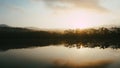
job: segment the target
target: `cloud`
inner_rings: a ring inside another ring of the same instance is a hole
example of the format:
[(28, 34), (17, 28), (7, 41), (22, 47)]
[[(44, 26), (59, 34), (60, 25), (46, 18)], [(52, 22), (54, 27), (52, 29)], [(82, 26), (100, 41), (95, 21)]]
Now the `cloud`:
[(74, 8), (79, 8), (93, 10), (103, 12), (108, 12), (108, 10), (99, 5), (99, 0), (34, 0), (32, 1), (40, 2), (44, 2), (48, 7), (56, 9), (64, 9), (68, 8), (66, 9), (71, 8), (69, 9)]

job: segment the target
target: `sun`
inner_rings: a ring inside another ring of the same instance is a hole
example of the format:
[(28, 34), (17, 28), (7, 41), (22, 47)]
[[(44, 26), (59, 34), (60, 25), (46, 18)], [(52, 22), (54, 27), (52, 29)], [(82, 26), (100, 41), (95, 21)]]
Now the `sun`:
[(73, 25), (73, 28), (76, 29), (77, 28), (84, 29), (94, 27), (88, 23), (75, 23), (77, 24)]
[(103, 25), (104, 25), (105, 21), (104, 15), (100, 14), (100, 13), (87, 10), (83, 9), (78, 9), (80, 10), (69, 10), (67, 13), (67, 11), (60, 14), (54, 19), (56, 23), (57, 22), (59, 22), (54, 25), (58, 25), (58, 24), (60, 25), (55, 27), (59, 27), (67, 29), (81, 29), (92, 28), (97, 27)]
[(74, 11), (68, 15), (67, 19), (69, 23), (70, 25), (71, 23), (71, 28), (75, 28), (73, 29), (78, 28), (83, 29), (88, 28), (95, 27), (99, 24), (97, 23), (100, 23), (100, 16), (97, 14), (87, 11), (83, 10), (78, 10), (80, 11)]

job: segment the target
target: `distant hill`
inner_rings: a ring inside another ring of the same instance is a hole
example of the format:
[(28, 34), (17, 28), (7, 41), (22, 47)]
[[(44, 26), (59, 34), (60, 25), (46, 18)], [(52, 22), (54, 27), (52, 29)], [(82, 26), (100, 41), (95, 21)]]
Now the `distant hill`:
[(0, 32), (24, 32), (33, 31), (30, 29), (18, 27), (12, 27), (5, 24), (0, 24)]
[(0, 24), (0, 32), (29, 32), (33, 31), (31, 32), (36, 31), (40, 31), (53, 32), (64, 32), (64, 30), (58, 29), (47, 29), (43, 28), (31, 27), (12, 27), (8, 25), (4, 24)]
[(11, 27), (5, 24), (0, 24), (0, 27)]

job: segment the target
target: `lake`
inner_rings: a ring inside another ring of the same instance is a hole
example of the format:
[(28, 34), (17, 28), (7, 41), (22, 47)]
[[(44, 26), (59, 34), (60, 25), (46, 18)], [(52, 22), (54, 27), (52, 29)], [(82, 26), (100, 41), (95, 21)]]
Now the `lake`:
[(119, 48), (115, 48), (111, 46), (110, 46), (106, 48), (98, 46), (94, 47), (85, 45), (80, 44), (79, 46), (75, 44), (72, 45), (72, 46), (64, 44), (58, 44), (56, 45), (42, 46), (36, 46), (24, 48), (10, 48), (6, 50), (1, 50), (0, 53), (0, 68), (120, 68), (120, 50)]

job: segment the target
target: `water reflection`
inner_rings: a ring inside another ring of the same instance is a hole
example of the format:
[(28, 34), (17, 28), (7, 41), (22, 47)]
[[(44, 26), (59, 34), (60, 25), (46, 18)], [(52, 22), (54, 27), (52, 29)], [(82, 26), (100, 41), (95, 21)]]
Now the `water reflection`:
[(88, 40), (90, 41), (86, 40), (67, 40), (53, 39), (49, 39), (45, 40), (47, 39), (42, 40), (32, 39), (33, 40), (29, 39), (31, 40), (27, 39), (9, 39), (11, 40), (7, 39), (8, 40), (5, 39), (4, 41), (4, 39), (0, 41), (0, 46), (1, 44), (0, 49), (2, 51), (3, 51), (11, 49), (17, 49), (24, 48), (37, 47), (41, 47), (53, 45), (58, 46), (56, 45), (62, 44), (66, 47), (70, 48), (77, 47), (77, 49), (84, 48), (82, 47), (87, 48), (93, 48), (98, 47), (102, 49), (109, 48), (115, 49), (119, 49), (120, 47), (120, 41), (118, 40), (119, 41), (109, 40)]
[(120, 57), (119, 59), (120, 53), (120, 42), (116, 41), (104, 40), (93, 40), (89, 41), (83, 40), (58, 40), (54, 39), (44, 40), (24, 40), (26, 39), (19, 40), (21, 39), (10, 40), (8, 39), (7, 41), (5, 40), (0, 41), (0, 61), (0, 68), (120, 68)]
[(61, 64), (65, 61), (56, 61), (56, 66), (54, 67), (58, 68), (56, 67), (65, 68), (105, 68), (111, 64), (112, 62), (109, 60), (99, 60), (101, 61), (97, 61), (87, 62), (81, 63), (69, 62), (69, 61), (63, 64)]
[(119, 55), (120, 57), (120, 51), (119, 49), (115, 50), (114, 50), (110, 48), (102, 49), (97, 48), (99, 47), (95, 48), (83, 48), (79, 49), (73, 48), (67, 48), (62, 45), (57, 45), (59, 46), (50, 45), (52, 46), (42, 47), (31, 48), (19, 49), (12, 49), (7, 51), (1, 52), (0, 53), (0, 67), (3, 68), (19, 68), (17, 67), (22, 68), (110, 68), (114, 66), (115, 68), (119, 68), (120, 67), (119, 63), (120, 65), (120, 60)]

